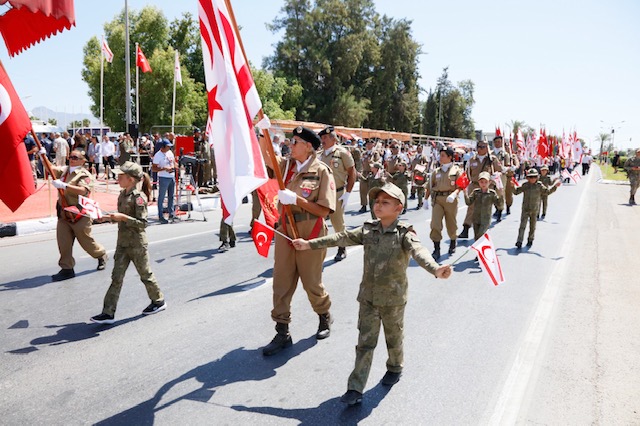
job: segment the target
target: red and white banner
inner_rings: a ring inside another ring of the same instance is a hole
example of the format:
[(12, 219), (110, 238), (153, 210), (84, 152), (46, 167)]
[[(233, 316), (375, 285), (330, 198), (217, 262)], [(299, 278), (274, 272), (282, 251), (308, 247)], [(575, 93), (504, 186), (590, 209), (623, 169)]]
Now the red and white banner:
[(275, 235), (273, 228), (267, 226), (258, 220), (255, 220), (251, 232), (254, 243), (259, 254), (264, 257), (268, 257), (268, 253), (273, 239)]
[(475, 242), (471, 247), (477, 252), (479, 261), (482, 269), (487, 275), (491, 283), (496, 286), (505, 282), (505, 280), (499, 260), (493, 244), (488, 234), (486, 232), (482, 237)]
[(4, 182), (0, 187), (0, 198), (11, 211), (15, 212), (26, 199), (36, 191), (32, 175), (31, 166), (23, 139), (32, 127), (31, 121), (4, 68), (0, 62), (0, 182)]
[(229, 213), (225, 219), (225, 223), (231, 223), (236, 210), (244, 197), (267, 181), (267, 172), (253, 125), (253, 119), (262, 107), (248, 64), (245, 60), (240, 44), (240, 39), (225, 3), (221, 0), (199, 0), (199, 15), (206, 86), (208, 95), (208, 111), (207, 133), (215, 154), (218, 177), (218, 186)]
[(80, 195), (79, 194), (78, 199), (79, 205), (83, 208), (82, 212), (88, 216), (93, 219), (99, 219), (103, 217), (103, 215), (97, 201), (87, 197)]
[(148, 61), (146, 57), (139, 46), (137, 46), (136, 59), (136, 65), (140, 68), (143, 73), (149, 72), (153, 72)]
[(179, 54), (176, 50), (175, 55), (174, 72), (174, 76), (175, 82), (181, 85), (182, 85), (181, 67), (180, 64), (179, 58)]
[(575, 183), (578, 183), (581, 179), (581, 177), (578, 171), (574, 169), (570, 176), (572, 180), (574, 180)]
[(113, 57), (114, 57), (113, 53), (109, 47), (107, 42), (104, 38), (104, 36), (103, 35), (102, 41), (102, 45), (101, 50), (107, 62), (112, 63)]

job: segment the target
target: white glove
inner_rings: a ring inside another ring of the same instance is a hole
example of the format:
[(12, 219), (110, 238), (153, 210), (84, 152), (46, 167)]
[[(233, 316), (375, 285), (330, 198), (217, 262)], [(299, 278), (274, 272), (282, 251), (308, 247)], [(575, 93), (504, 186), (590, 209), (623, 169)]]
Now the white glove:
[(43, 147), (42, 146), (38, 152), (38, 155), (45, 155), (45, 157), (47, 153), (45, 148)]
[(446, 200), (447, 203), (454, 203), (458, 195), (458, 191), (455, 191), (449, 195)]
[(286, 205), (295, 205), (297, 200), (297, 196), (296, 193), (288, 189), (283, 189), (285, 190), (279, 190), (278, 193), (278, 198), (281, 204)]
[(260, 129), (263, 130), (271, 128), (271, 124), (269, 119), (267, 115), (265, 113), (264, 117), (255, 125)]
[(68, 184), (58, 179), (52, 181), (53, 186), (57, 189), (61, 189), (65, 190), (68, 185)]
[(342, 196), (340, 196), (337, 200), (342, 202), (342, 207), (344, 208), (347, 206), (349, 197), (350, 196), (350, 192), (347, 192), (345, 191)]

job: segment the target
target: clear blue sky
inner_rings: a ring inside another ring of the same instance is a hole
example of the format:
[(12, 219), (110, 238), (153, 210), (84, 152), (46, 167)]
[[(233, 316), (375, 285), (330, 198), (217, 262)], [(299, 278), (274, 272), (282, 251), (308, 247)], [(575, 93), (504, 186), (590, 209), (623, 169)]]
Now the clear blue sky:
[[(536, 127), (542, 122), (550, 132), (558, 133), (576, 127), (579, 136), (591, 141), (601, 132), (610, 132), (612, 126), (616, 127), (615, 142), (618, 147), (640, 147), (640, 0), (584, 0), (579, 2), (555, 0), (524, 1), (502, 0), (486, 2), (467, 0), (442, 1), (376, 0), (377, 11), (398, 19), (407, 18), (413, 21), (413, 36), (423, 47), (425, 54), (420, 57), (421, 86), (426, 89), (433, 87), (443, 68), (449, 66), (450, 79), (454, 82), (471, 78), (476, 88), (473, 116), (477, 130), (493, 131), (497, 123), (503, 127), (512, 120), (521, 120)], [(27, 109), (43, 106), (59, 111), (89, 112), (88, 88), (81, 78), (82, 48), (91, 36), (101, 36), (104, 22), (109, 21), (124, 7), (124, 0), (116, 1), (75, 0), (77, 26), (10, 59), (4, 46), (0, 46), (0, 57)], [(236, 0), (233, 5), (248, 56), (255, 65), (260, 65), (263, 57), (269, 55), (280, 36), (266, 31), (265, 24), (277, 15), (282, 5), (282, 0)], [(138, 10), (148, 3), (159, 7), (170, 21), (187, 10), (197, 17), (197, 0), (129, 0), (129, 8)]]

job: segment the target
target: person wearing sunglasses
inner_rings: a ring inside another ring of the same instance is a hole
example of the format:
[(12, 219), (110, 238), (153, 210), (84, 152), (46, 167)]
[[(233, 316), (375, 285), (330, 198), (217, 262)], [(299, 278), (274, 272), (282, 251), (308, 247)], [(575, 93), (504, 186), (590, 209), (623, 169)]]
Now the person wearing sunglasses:
[[(83, 214), (83, 209), (79, 204), (79, 196), (90, 197), (94, 183), (93, 176), (84, 166), (86, 159), (84, 151), (80, 150), (74, 150), (69, 154), (69, 167), (53, 168), (57, 178), (52, 181), (52, 185), (59, 190), (59, 197), (56, 206), (58, 218), (56, 229), (56, 235), (60, 256), (58, 263), (61, 269), (58, 273), (52, 276), (53, 281), (62, 281), (75, 277), (73, 251), (73, 244), (76, 239), (82, 248), (92, 257), (98, 260), (97, 270), (105, 270), (107, 255), (104, 246), (96, 242), (91, 234), (92, 226), (92, 220), (87, 214)], [(76, 207), (78, 213), (68, 211), (63, 207)]]
[[(273, 164), (269, 143), (264, 137), (260, 137), (261, 150), (268, 168), (279, 167), (283, 174), (285, 189), (278, 192), (279, 205), (289, 205), (299, 238), (310, 239), (327, 235), (328, 231), (324, 218), (336, 210), (336, 186), (331, 168), (318, 159), (316, 152), (321, 147), (321, 139), (313, 130), (300, 126), (293, 130), (293, 135), (290, 158), (286, 159), (276, 155), (277, 164)], [(299, 252), (290, 244), (288, 239), (279, 234), (275, 238), (275, 250), (273, 276), (273, 308), (270, 315), (276, 323), (276, 335), (270, 343), (263, 348), (263, 355), (270, 356), (292, 345), (292, 339), (289, 333), (289, 324), (291, 320), (291, 303), (293, 295), (300, 279), (313, 309), (319, 315), (319, 326), (315, 337), (319, 340), (329, 337), (332, 319), (329, 312), (331, 300), (322, 282), (322, 269), (327, 249)], [(281, 207), (280, 212), (281, 221), (279, 231), (289, 236), (293, 236), (292, 225)]]

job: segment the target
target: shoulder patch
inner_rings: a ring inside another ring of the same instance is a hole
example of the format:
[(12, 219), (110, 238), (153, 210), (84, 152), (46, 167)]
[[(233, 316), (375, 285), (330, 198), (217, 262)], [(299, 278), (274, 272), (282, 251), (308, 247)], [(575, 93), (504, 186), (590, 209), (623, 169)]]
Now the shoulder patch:
[(137, 197), (136, 198), (136, 205), (140, 206), (144, 206), (145, 204), (145, 203), (144, 199), (140, 196), (139, 196)]

